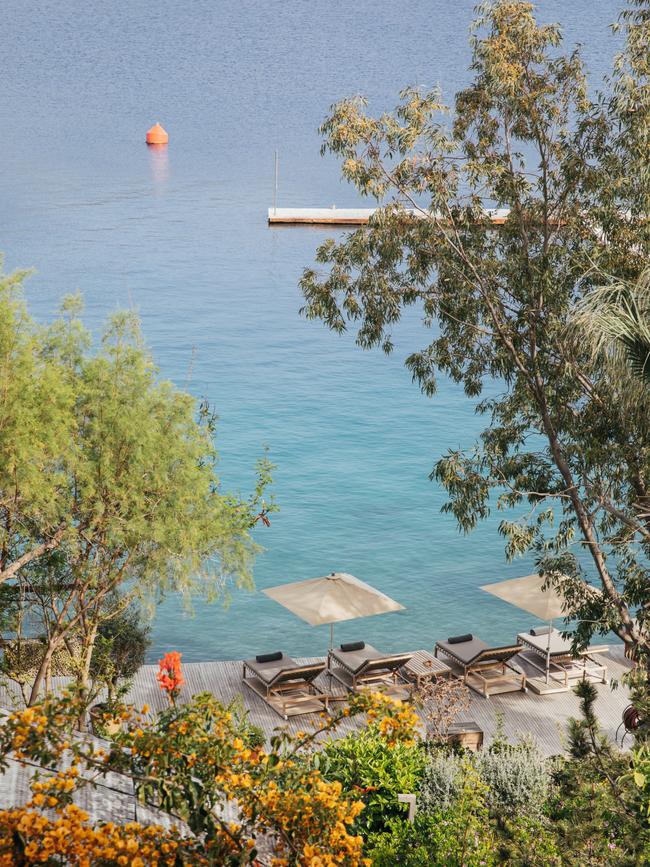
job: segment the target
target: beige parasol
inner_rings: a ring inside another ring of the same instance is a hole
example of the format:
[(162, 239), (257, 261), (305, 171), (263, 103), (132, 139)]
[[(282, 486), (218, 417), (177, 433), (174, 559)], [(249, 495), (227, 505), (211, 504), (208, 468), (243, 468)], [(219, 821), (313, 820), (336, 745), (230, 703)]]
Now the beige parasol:
[(333, 624), (337, 622), (394, 611), (403, 610), (404, 606), (362, 581), (347, 573), (332, 573), (327, 576), (291, 583), (266, 589), (264, 593), (307, 622), (312, 625), (330, 624), (330, 645), (333, 645)]
[[(537, 573), (523, 577), (507, 580), (482, 586), (481, 589), (549, 623), (549, 627), (546, 664), (546, 682), (549, 682), (551, 637), (553, 619), (566, 616), (566, 602), (554, 587), (550, 586), (544, 588), (547, 579)], [(594, 593), (601, 593), (597, 588), (591, 587)]]
[(537, 573), (522, 577), (481, 586), (481, 589), (529, 613), (543, 621), (550, 621), (565, 615), (565, 601), (555, 588), (549, 587), (545, 590), (543, 589), (546, 579)]

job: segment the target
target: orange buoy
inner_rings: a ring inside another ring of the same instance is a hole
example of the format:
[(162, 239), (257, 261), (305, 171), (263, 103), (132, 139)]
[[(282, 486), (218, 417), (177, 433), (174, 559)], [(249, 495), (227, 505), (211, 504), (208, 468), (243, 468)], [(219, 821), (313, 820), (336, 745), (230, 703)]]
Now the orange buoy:
[(168, 143), (169, 137), (165, 129), (157, 122), (154, 126), (149, 129), (146, 134), (146, 142), (150, 145), (164, 145)]

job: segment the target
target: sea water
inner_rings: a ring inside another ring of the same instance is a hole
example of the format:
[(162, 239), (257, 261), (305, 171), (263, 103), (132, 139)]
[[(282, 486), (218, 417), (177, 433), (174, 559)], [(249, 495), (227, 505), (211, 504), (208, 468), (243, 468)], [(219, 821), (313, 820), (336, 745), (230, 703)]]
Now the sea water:
[[(340, 178), (335, 159), (320, 157), (318, 127), (332, 102), (357, 93), (367, 95), (373, 113), (391, 109), (404, 85), (441, 86), (446, 100), (469, 81), (468, 31), (474, 0), (372, 0), (312, 2), (305, 0), (114, 0), (102, 4), (78, 0), (5, 0), (3, 5), (2, 166), (0, 173), (0, 248), (6, 253), (6, 268), (35, 267), (26, 292), (31, 310), (40, 319), (51, 317), (63, 293), (82, 291), (88, 324), (97, 335), (105, 318), (122, 306), (136, 307), (162, 375), (212, 403), (219, 415), (218, 440), (224, 489), (248, 493), (254, 482), (254, 464), (266, 445), (276, 466), (274, 489), (281, 511), (254, 535), (266, 550), (255, 563), (256, 592), (233, 591), (229, 608), (197, 601), (191, 618), (173, 596), (158, 607), (149, 657), (177, 648), (186, 660), (237, 658), (278, 648), (295, 655), (320, 654), (328, 646), (328, 627), (311, 628), (261, 593), (262, 588), (337, 571), (348, 571), (403, 603), (404, 612), (338, 624), (336, 639), (363, 639), (389, 651), (432, 647), (434, 640), (470, 630), (495, 643), (509, 641), (531, 622), (528, 616), (480, 591), (480, 584), (531, 572), (530, 557), (507, 565), (496, 513), (467, 537), (459, 535), (454, 519), (440, 513), (445, 491), (427, 478), (436, 460), (449, 449), (471, 446), (484, 423), (460, 388), (442, 379), (436, 398), (423, 398), (404, 367), (404, 358), (429, 340), (413, 311), (396, 330), (394, 355), (358, 350), (351, 333), (340, 337), (299, 316), (301, 270), (312, 263), (317, 245), (339, 231), (316, 228), (268, 228), (265, 213), (272, 203), (274, 151), (280, 152), (279, 206), (328, 207), (364, 204)], [(617, 46), (608, 31), (619, 5), (605, 0), (545, 1), (538, 6), (543, 21), (562, 21), (568, 42), (583, 41), (586, 61), (598, 82)], [(144, 145), (145, 130), (158, 120), (170, 131), (169, 148), (151, 151)]]

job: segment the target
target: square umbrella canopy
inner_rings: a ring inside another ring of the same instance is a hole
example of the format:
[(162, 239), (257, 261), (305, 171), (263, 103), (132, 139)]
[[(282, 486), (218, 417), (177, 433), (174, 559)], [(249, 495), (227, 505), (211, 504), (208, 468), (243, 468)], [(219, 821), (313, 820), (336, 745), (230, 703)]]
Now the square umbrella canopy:
[(394, 611), (403, 610), (404, 606), (362, 581), (347, 573), (333, 573), (327, 576), (295, 582), (266, 589), (264, 593), (311, 625), (330, 624), (330, 646), (333, 642), (333, 623)]
[(545, 590), (543, 589), (546, 579), (538, 573), (526, 576), (481, 586), (481, 589), (521, 609), (543, 621), (551, 621), (565, 614), (565, 601), (555, 588), (549, 587)]
[[(548, 684), (550, 669), (550, 651), (552, 624), (554, 619), (566, 616), (566, 602), (557, 589), (551, 586), (544, 588), (547, 579), (538, 573), (526, 576), (481, 586), (481, 589), (515, 606), (540, 619), (549, 623), (549, 632), (546, 665), (546, 681)], [(596, 587), (590, 587), (594, 593), (601, 593)]]

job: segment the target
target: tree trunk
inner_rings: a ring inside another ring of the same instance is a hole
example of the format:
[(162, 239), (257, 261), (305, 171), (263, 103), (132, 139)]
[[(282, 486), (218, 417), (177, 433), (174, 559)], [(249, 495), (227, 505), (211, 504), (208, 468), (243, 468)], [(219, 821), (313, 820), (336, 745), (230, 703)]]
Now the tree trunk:
[[(79, 688), (84, 694), (88, 694), (90, 683), (90, 666), (96, 638), (97, 634), (97, 624), (93, 624), (84, 636), (81, 655), (81, 661), (78, 683)], [(84, 713), (79, 717), (78, 724), (79, 730), (84, 731), (88, 729), (86, 714)]]
[(57, 637), (50, 640), (33, 683), (28, 703), (29, 707), (33, 705), (37, 702), (43, 681), (46, 680), (48, 672), (50, 669), (53, 656), (61, 637)]
[(627, 605), (618, 592), (607, 568), (604, 556), (587, 510), (582, 500), (580, 493), (552, 422), (540, 374), (535, 370), (532, 395), (538, 406), (553, 460), (564, 481), (581, 532), (597, 571), (604, 593), (615, 606), (620, 616), (620, 625), (616, 632), (623, 641), (626, 655), (636, 658), (640, 649), (644, 644)]

